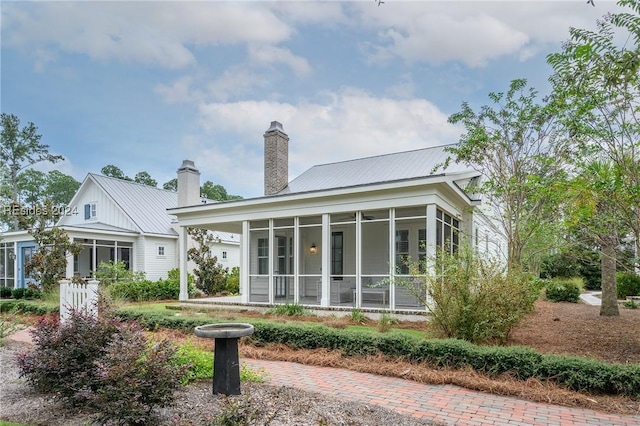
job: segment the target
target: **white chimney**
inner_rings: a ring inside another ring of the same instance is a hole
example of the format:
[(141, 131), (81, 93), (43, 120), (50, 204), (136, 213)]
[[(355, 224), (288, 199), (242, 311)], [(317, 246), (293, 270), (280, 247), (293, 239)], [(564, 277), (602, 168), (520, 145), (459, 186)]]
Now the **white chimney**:
[(181, 166), (177, 171), (177, 179), (178, 207), (197, 205), (201, 203), (200, 190), (200, 173), (196, 168), (194, 162), (191, 160), (184, 160)]

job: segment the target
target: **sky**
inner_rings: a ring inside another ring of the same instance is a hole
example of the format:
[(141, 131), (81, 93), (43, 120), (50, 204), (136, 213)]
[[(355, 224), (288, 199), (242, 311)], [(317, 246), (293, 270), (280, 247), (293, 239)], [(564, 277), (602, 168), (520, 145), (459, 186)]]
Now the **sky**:
[(344, 2), (326, 0), (265, 2), (170, 1), (1, 1), (1, 75), (0, 96), (2, 113), (18, 115), (22, 125), (33, 121), (51, 152), (65, 156), (64, 163), (37, 165), (43, 172), (56, 168), (80, 181), (111, 163), (130, 176), (145, 170), (161, 185), (174, 177), (183, 159), (193, 160), (201, 173), (201, 180), (223, 185), (229, 193), (249, 198), (263, 195), (263, 134), (274, 120), (280, 121), (289, 137), (289, 180), (315, 165), (458, 142), (465, 129), (446, 120), (467, 101), (475, 110), (489, 102), (488, 93), (506, 91), (511, 80), (524, 77), (543, 96), (549, 93), (547, 54), (560, 50), (572, 27), (595, 29), (597, 18), (619, 9), (613, 1), (595, 0), (595, 7), (582, 0), (548, 1), (427, 1), (367, 0)]

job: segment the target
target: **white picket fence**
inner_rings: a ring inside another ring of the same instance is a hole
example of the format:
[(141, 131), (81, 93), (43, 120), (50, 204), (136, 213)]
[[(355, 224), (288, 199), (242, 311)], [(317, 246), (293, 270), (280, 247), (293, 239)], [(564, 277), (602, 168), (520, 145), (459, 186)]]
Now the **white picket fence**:
[(86, 283), (74, 283), (68, 280), (60, 280), (60, 316), (61, 320), (65, 320), (69, 318), (72, 310), (85, 312), (93, 315), (97, 315), (98, 289), (99, 281), (95, 280), (91, 280)]

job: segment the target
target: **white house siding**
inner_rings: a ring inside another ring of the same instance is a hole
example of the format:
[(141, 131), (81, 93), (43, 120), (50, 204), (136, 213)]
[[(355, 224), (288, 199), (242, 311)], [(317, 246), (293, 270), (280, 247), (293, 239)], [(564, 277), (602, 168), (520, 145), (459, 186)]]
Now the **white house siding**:
[[(228, 268), (230, 272), (234, 267), (239, 267), (240, 261), (239, 248), (239, 244), (232, 244), (221, 242), (223, 243), (214, 243), (211, 248), (211, 255), (216, 256), (218, 261), (223, 267)], [(226, 257), (225, 259), (222, 252), (226, 252)]]
[[(165, 238), (146, 236), (144, 247), (144, 269), (146, 273), (146, 279), (154, 281), (160, 279), (167, 279), (168, 271), (178, 267), (176, 260), (176, 254), (178, 242), (178, 238)], [(163, 247), (164, 254), (158, 254), (159, 247)]]
[(494, 222), (490, 218), (478, 211), (474, 215), (473, 221), (474, 223), (474, 228), (472, 232), (471, 243), (477, 253), (486, 258), (500, 259), (501, 261), (506, 262), (507, 254), (507, 242), (505, 237)]
[[(92, 181), (88, 181), (88, 185), (72, 200), (71, 211), (77, 212), (77, 214), (63, 216), (58, 224), (71, 226), (76, 225), (85, 225), (98, 222), (124, 229), (138, 231), (137, 227), (103, 190), (95, 185)], [(96, 204), (96, 217), (85, 220), (85, 204)]]

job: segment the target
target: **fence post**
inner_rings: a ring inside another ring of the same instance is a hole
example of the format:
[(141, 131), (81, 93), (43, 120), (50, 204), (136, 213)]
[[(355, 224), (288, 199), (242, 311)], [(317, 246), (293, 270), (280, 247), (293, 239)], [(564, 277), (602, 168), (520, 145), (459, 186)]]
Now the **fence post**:
[(95, 280), (91, 280), (86, 283), (73, 283), (68, 280), (60, 280), (60, 315), (61, 321), (67, 320), (70, 316), (71, 310), (82, 311), (93, 316), (98, 316), (98, 291), (99, 281)]
[(61, 321), (68, 319), (69, 315), (69, 305), (67, 301), (68, 299), (67, 293), (69, 292), (69, 288), (70, 282), (69, 280), (59, 280), (60, 288), (60, 317)]

